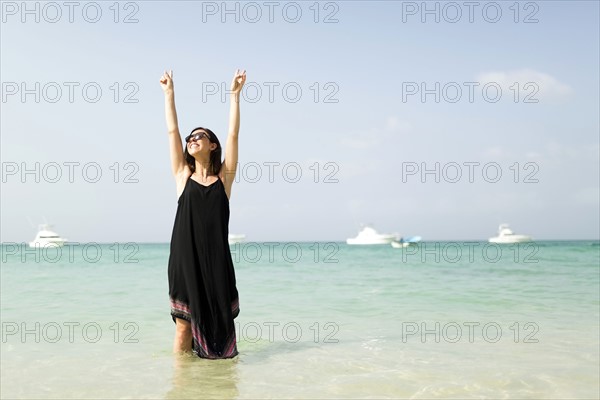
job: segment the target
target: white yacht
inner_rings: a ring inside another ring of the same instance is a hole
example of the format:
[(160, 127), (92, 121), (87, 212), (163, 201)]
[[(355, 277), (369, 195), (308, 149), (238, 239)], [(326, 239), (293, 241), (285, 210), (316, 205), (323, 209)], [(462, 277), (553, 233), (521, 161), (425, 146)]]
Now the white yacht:
[(244, 234), (228, 234), (228, 243), (230, 244), (234, 244), (244, 242), (246, 235)]
[(421, 241), (423, 239), (419, 236), (413, 236), (411, 237), (406, 238), (402, 238), (399, 240), (395, 240), (391, 242), (392, 247), (397, 248), (403, 248), (408, 247), (411, 245), (415, 245)]
[(508, 224), (500, 224), (498, 231), (498, 236), (490, 238), (488, 241), (491, 243), (509, 244), (514, 243), (518, 243), (531, 242), (532, 238), (526, 235), (514, 234), (512, 230), (510, 229)]
[(347, 244), (354, 245), (368, 245), (385, 244), (389, 244), (398, 238), (398, 234), (382, 234), (378, 233), (375, 229), (369, 226), (365, 226), (358, 234), (355, 238), (349, 238), (346, 240)]
[(39, 225), (38, 232), (34, 240), (28, 244), (31, 247), (40, 247), (42, 248), (50, 246), (53, 247), (59, 247), (63, 246), (66, 241), (67, 243), (67, 238), (62, 238), (55, 232), (50, 229), (51, 225), (47, 224)]

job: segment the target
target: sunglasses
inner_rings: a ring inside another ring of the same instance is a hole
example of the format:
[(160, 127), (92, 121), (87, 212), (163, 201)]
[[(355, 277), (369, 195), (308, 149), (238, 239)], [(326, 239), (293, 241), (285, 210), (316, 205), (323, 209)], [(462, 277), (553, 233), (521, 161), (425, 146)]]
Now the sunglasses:
[(208, 134), (204, 132), (199, 132), (201, 133), (191, 134), (186, 137), (186, 143), (192, 141), (198, 141), (205, 137), (210, 140), (210, 138)]

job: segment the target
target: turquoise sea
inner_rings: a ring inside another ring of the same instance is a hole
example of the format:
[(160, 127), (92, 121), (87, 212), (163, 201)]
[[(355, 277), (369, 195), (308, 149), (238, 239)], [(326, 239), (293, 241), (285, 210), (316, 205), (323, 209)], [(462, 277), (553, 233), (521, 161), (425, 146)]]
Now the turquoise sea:
[(168, 244), (75, 244), (61, 249), (29, 250), (23, 243), (2, 245), (1, 286), (1, 398), (170, 398), (448, 398), (595, 399), (600, 397), (600, 247), (598, 241), (554, 241), (520, 245), (492, 245), (482, 242), (425, 242), (413, 248), (395, 249), (390, 246), (349, 246), (343, 243), (243, 243), (232, 246), (240, 300), (241, 315), (237, 318), (239, 355), (236, 359), (213, 361), (171, 354), (174, 326), (169, 313), (167, 276)]

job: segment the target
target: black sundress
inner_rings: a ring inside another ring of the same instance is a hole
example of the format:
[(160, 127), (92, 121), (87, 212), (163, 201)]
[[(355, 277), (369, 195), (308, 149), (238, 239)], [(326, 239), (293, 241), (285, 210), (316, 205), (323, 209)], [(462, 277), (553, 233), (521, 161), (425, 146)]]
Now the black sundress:
[(170, 254), (168, 268), (169, 292), (172, 319), (181, 318), (191, 323), (193, 341), (192, 350), (198, 356), (204, 358), (232, 358), (238, 354), (236, 343), (234, 319), (239, 313), (239, 302), (233, 263), (228, 242), (229, 203), (224, 186), (220, 178), (207, 187), (189, 177), (184, 189), (178, 200), (178, 204), (170, 246)]

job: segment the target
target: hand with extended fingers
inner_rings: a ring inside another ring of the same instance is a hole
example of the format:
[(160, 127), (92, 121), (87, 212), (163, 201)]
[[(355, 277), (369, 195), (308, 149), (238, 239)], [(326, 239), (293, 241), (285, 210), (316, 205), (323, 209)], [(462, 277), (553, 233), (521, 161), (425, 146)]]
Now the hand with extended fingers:
[(239, 94), (246, 80), (246, 72), (245, 70), (241, 71), (242, 70), (237, 69), (234, 75), (231, 85), (231, 89), (230, 89), (232, 94)]
[(160, 79), (160, 83), (162, 88), (165, 93), (165, 94), (173, 91), (173, 73), (171, 69), (169, 72), (165, 71), (163, 75)]

